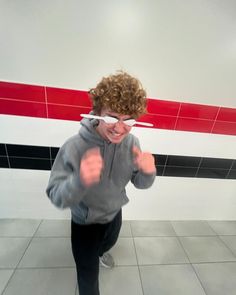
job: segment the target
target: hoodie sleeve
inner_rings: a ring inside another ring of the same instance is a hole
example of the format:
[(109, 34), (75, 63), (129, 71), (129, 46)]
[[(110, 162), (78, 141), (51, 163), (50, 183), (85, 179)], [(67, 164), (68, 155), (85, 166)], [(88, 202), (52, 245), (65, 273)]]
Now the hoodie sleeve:
[(81, 182), (79, 176), (79, 161), (73, 152), (73, 150), (67, 150), (66, 146), (63, 146), (59, 151), (55, 160), (52, 168), (50, 177), (46, 192), (49, 198), (53, 204), (60, 208), (65, 208), (69, 207), (75, 203), (79, 203), (83, 198), (85, 194), (86, 189)]
[[(151, 174), (146, 174), (138, 170), (136, 166), (135, 166), (133, 171), (131, 181), (134, 185), (136, 188), (141, 189), (146, 189), (152, 186), (156, 177), (156, 172)], [(136, 138), (135, 137), (134, 145), (138, 147), (141, 151), (139, 140)]]

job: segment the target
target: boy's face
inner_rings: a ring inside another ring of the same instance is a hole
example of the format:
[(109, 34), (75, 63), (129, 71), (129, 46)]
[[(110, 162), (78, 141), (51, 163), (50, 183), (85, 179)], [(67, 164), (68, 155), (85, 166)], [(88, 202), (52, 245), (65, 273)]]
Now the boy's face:
[(119, 120), (118, 122), (114, 123), (106, 123), (102, 120), (99, 120), (99, 124), (97, 128), (97, 130), (102, 137), (112, 143), (118, 144), (119, 143), (128, 135), (131, 130), (132, 127), (128, 126), (124, 121), (128, 119), (131, 119), (131, 116), (129, 115), (118, 114), (118, 113), (105, 109), (104, 108), (101, 112), (100, 116), (110, 116), (115, 118)]

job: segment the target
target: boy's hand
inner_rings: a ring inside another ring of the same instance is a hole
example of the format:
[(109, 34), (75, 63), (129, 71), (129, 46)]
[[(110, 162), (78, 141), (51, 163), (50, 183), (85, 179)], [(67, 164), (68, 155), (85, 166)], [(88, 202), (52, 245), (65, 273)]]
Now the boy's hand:
[(80, 178), (84, 186), (88, 187), (99, 182), (100, 180), (102, 170), (104, 165), (102, 156), (101, 156), (99, 148), (92, 148), (88, 150), (87, 150), (83, 156), (81, 160), (80, 167)]
[(144, 173), (149, 174), (155, 173), (156, 169), (155, 165), (155, 161), (153, 156), (151, 153), (147, 152), (142, 152), (137, 146), (133, 146), (134, 162), (138, 169)]

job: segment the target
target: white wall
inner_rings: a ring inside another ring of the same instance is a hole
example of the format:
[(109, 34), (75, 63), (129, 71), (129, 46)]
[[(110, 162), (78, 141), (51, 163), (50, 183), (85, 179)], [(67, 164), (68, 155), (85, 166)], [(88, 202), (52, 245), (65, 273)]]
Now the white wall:
[(1, 37), (0, 56), (0, 79), (5, 80), (59, 86), (78, 89), (87, 89), (94, 86), (101, 76), (111, 73), (118, 69), (122, 68), (139, 77), (147, 89), (150, 97), (174, 100), (189, 101), (198, 103), (236, 107), (235, 95), (236, 91), (236, 43), (235, 39), (236, 19), (235, 15), (236, 5), (235, 0), (135, 0), (66, 0), (31, 0), (11, 1), (1, 0), (0, 19), (0, 33)]
[[(0, 80), (79, 89), (87, 89), (94, 86), (101, 77), (114, 72), (118, 69), (123, 69), (140, 78), (150, 97), (171, 100), (232, 107), (236, 108), (236, 45), (234, 36), (236, 27), (236, 1), (224, 0), (123, 0), (119, 1), (109, 0), (90, 0), (12, 1), (2, 0), (0, 12)], [(157, 177), (155, 185), (149, 191), (139, 191), (128, 186), (130, 204), (124, 208), (124, 217), (130, 219), (236, 219), (236, 187), (235, 180), (194, 179), (167, 177)], [(56, 210), (49, 202), (44, 194), (49, 172), (6, 169), (0, 169), (0, 217), (45, 218), (69, 218), (69, 212)], [(132, 131), (140, 137), (143, 148), (155, 153), (228, 158), (236, 158), (236, 137), (210, 134), (136, 128)], [(66, 138), (77, 132), (79, 126), (78, 122), (71, 122), (2, 115), (0, 119), (0, 142), (23, 144), (60, 146)]]

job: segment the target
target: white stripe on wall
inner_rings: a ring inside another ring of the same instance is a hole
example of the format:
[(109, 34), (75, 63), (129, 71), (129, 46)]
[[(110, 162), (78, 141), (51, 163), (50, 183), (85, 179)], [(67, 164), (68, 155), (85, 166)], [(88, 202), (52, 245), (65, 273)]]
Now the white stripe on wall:
[[(176, 131), (147, 128), (142, 128), (134, 127), (132, 131), (140, 140), (142, 148), (153, 153), (158, 154), (193, 156), (223, 158), (236, 159), (236, 136), (210, 134), (206, 133)], [(23, 144), (27, 145), (50, 146), (60, 147), (69, 137), (77, 133), (80, 127), (79, 122), (62, 120), (36, 118), (4, 115), (0, 115), (0, 143)]]

